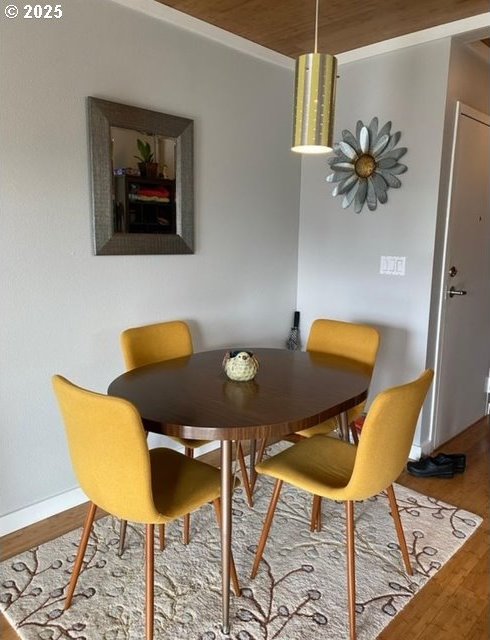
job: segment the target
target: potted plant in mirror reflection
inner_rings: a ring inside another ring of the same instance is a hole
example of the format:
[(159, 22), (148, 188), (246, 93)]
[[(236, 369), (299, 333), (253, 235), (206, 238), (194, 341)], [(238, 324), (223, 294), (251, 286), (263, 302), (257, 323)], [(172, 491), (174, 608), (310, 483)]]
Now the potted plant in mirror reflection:
[(137, 145), (140, 156), (133, 156), (139, 161), (138, 165), (141, 177), (155, 178), (158, 174), (158, 163), (154, 161), (154, 156), (149, 143), (137, 138)]

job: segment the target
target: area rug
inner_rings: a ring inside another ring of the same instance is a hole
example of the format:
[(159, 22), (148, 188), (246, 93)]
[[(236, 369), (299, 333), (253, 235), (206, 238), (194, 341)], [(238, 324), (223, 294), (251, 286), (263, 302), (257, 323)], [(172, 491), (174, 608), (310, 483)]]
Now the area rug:
[[(259, 477), (253, 510), (248, 507), (241, 489), (235, 492), (233, 507), (233, 551), (242, 588), (242, 597), (231, 596), (231, 638), (235, 640), (310, 640), (320, 638), (343, 640), (348, 637), (345, 537), (345, 512), (343, 504), (323, 501), (323, 531), (310, 533), (311, 498), (294, 488), (284, 485), (264, 556), (255, 581), (249, 578), (255, 551), (272, 491), (272, 481)], [(86, 564), (80, 576), (71, 609), (63, 612), (63, 603), (80, 537), (79, 529), (0, 564), (0, 608), (24, 640), (144, 640), (144, 527), (129, 525), (125, 555), (117, 557), (119, 521), (107, 516), (97, 522), (86, 553)], [(396, 493), (415, 575), (405, 574), (386, 495), (382, 494), (355, 506), (357, 587), (356, 598), (358, 640), (373, 640), (467, 540), (482, 521), (478, 516), (396, 485)], [(191, 544), (183, 546), (181, 522), (167, 526), (167, 547), (163, 552), (155, 551), (155, 640), (223, 640), (220, 625), (221, 612), (220, 551), (219, 533), (211, 505), (191, 515)]]

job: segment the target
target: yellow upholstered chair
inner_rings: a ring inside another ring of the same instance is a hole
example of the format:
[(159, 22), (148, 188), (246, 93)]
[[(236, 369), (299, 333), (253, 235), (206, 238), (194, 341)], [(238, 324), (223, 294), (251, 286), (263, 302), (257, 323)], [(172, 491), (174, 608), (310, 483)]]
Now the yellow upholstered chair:
[[(359, 364), (368, 374), (372, 375), (380, 342), (378, 330), (366, 325), (327, 319), (318, 319), (313, 322), (305, 349), (310, 352), (317, 352), (349, 359)], [(339, 427), (339, 417), (334, 417), (326, 421), (308, 429), (298, 432), (301, 437), (310, 437), (320, 434), (327, 434)], [(364, 411), (365, 401), (348, 411), (348, 423), (352, 424)], [(353, 436), (358, 436), (353, 429)]]
[[(372, 327), (365, 325), (327, 319), (318, 319), (313, 322), (309, 335), (306, 347), (307, 352), (316, 352), (346, 358), (357, 363), (371, 377), (374, 368), (380, 340), (378, 331)], [(321, 434), (328, 434), (340, 427), (339, 416), (334, 416), (328, 420), (305, 430), (297, 432), (294, 437), (307, 438)], [(348, 423), (351, 427), (352, 438), (357, 444), (357, 432), (352, 424), (362, 413), (365, 406), (364, 401), (347, 412)], [(261, 461), (264, 453), (267, 441), (263, 439), (260, 445), (257, 460)], [(312, 516), (312, 531), (314, 526)]]
[[(92, 392), (76, 386), (57, 374), (53, 379), (53, 385), (65, 424), (70, 454), (74, 470), (81, 487), (90, 500), (90, 504), (65, 602), (65, 609), (70, 607), (85, 553), (97, 506), (117, 517), (146, 525), (145, 548), (146, 582), (146, 640), (153, 639), (154, 526), (169, 522), (213, 501), (219, 523), (220, 515), (220, 473), (218, 469), (196, 460), (191, 459), (173, 450), (164, 448), (148, 449), (145, 431), (136, 408), (129, 401)], [(235, 592), (239, 595), (239, 585), (232, 557), (231, 574)]]
[[(371, 376), (375, 365), (380, 340), (378, 331), (372, 327), (367, 325), (327, 319), (316, 319), (312, 325), (306, 347), (306, 351), (324, 353), (330, 355), (343, 357), (358, 363), (367, 374)], [(340, 429), (340, 416), (335, 416), (330, 419), (303, 431), (298, 432), (296, 436), (309, 438), (321, 434), (327, 434)], [(353, 422), (364, 412), (365, 401), (347, 411), (347, 422), (354, 442), (358, 444), (358, 435)], [(312, 531), (321, 528), (321, 498), (315, 497), (313, 504), (311, 526)]]
[(120, 340), (126, 367), (129, 370), (152, 363), (191, 355), (193, 351), (192, 337), (187, 323), (180, 321), (169, 321), (127, 329), (121, 333)]
[[(192, 337), (188, 325), (183, 321), (170, 321), (126, 329), (122, 333), (120, 339), (121, 346), (126, 367), (129, 370), (149, 364), (191, 355), (193, 351)], [(208, 442), (204, 440), (195, 440), (176, 437), (171, 438), (184, 447), (186, 456), (193, 458), (195, 450)], [(242, 448), (237, 446), (237, 455), (241, 465), (245, 491), (249, 490)], [(184, 515), (183, 543), (187, 544), (189, 540), (190, 524), (190, 515)], [(121, 554), (124, 544), (125, 522), (121, 528), (120, 550)], [(164, 528), (160, 527), (160, 543), (162, 548), (164, 543)]]
[(412, 574), (409, 557), (392, 485), (402, 471), (407, 461), (419, 414), (433, 377), (433, 370), (426, 370), (417, 380), (382, 392), (374, 400), (366, 418), (358, 446), (339, 439), (325, 437), (321, 435), (302, 440), (275, 456), (257, 465), (257, 472), (276, 479), (275, 487), (258, 546), (252, 572), (252, 579), (256, 575), (263, 553), (283, 482), (287, 483), (321, 497), (345, 502), (347, 523), (348, 589), (351, 640), (355, 640), (355, 562), (354, 539), (354, 502), (367, 499), (386, 489), (407, 573)]

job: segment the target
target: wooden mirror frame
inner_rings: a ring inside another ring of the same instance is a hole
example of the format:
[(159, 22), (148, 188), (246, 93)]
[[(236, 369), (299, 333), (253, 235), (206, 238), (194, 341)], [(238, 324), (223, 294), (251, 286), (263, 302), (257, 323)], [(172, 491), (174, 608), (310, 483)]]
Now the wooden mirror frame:
[[(193, 121), (189, 119), (108, 101), (88, 96), (89, 139), (92, 174), (93, 226), (95, 255), (163, 254), (194, 254), (194, 190), (193, 167)], [(111, 134), (111, 126), (145, 132), (176, 139), (176, 214), (177, 234), (128, 233), (114, 232), (114, 223), (112, 193), (113, 176)]]

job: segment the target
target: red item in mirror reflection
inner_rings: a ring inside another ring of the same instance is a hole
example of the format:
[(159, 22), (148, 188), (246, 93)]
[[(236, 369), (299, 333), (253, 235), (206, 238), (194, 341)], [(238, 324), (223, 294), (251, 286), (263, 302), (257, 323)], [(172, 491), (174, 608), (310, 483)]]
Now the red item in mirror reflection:
[(150, 188), (140, 188), (137, 192), (134, 197), (135, 200), (143, 202), (166, 203), (170, 202), (170, 194), (168, 190), (164, 188), (148, 189)]
[(167, 198), (171, 195), (168, 190), (164, 188), (148, 189), (150, 188), (141, 188), (137, 191), (139, 196), (154, 197), (160, 197)]

